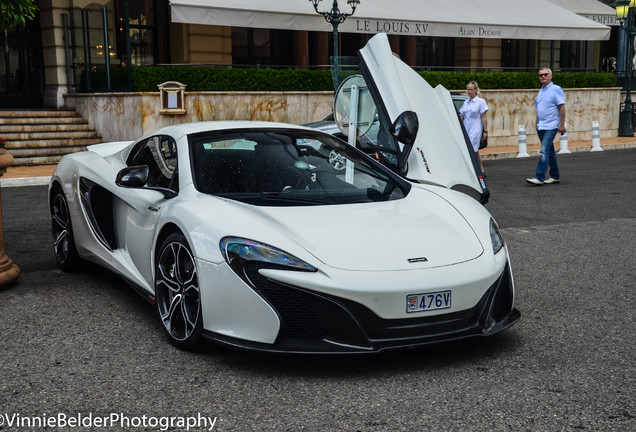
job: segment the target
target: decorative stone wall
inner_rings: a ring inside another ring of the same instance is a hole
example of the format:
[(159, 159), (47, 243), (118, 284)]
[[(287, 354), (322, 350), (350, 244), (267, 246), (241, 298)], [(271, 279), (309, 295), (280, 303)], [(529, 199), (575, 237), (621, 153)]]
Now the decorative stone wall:
[[(564, 89), (566, 100), (566, 120), (568, 139), (575, 141), (584, 141), (592, 139), (592, 122), (599, 121), (600, 138), (608, 138), (617, 136), (619, 121), (619, 114), (621, 99), (621, 88), (609, 88)], [(481, 97), (485, 99), (489, 107), (488, 121), (489, 137), (489, 145), (518, 145), (518, 132), (520, 124), (525, 127), (529, 143), (533, 143), (531, 135), (536, 135), (536, 114), (534, 103), (538, 90), (481, 90)]]
[(113, 141), (133, 140), (162, 127), (176, 123), (216, 120), (257, 120), (303, 124), (322, 119), (332, 112), (333, 92), (185, 92), (185, 105), (186, 113), (182, 115), (160, 114), (160, 106), (159, 93), (124, 93), (70, 94), (66, 95), (66, 105), (73, 108), (89, 121), (90, 126), (99, 132), (105, 142)]
[[(66, 105), (77, 110), (103, 138), (105, 142), (111, 141), (134, 140), (161, 127), (176, 123), (212, 120), (262, 120), (302, 124), (320, 120), (332, 112), (333, 92), (185, 92), (186, 113), (182, 115), (168, 115), (160, 113), (159, 93), (125, 93), (69, 94), (64, 97)], [(599, 121), (601, 138), (617, 137), (621, 97), (620, 88), (590, 89), (565, 89), (566, 100), (568, 136), (570, 140), (592, 140), (592, 121)], [(517, 145), (519, 125), (525, 126), (528, 142), (532, 144), (535, 133), (536, 112), (533, 108), (537, 90), (482, 90), (481, 95), (489, 105), (489, 146)]]

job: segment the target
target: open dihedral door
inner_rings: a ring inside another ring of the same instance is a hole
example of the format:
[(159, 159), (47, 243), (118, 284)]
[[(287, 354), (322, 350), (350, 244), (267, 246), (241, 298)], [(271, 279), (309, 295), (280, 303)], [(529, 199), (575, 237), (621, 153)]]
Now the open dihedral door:
[(419, 124), (418, 133), (412, 148), (401, 143), (393, 144), (399, 150), (398, 163), (405, 169), (401, 174), (415, 181), (440, 185), (466, 193), (483, 203), (488, 202), (489, 192), (478, 165), (472, 147), (468, 141), (448, 90), (441, 86), (433, 88), (417, 73), (393, 54), (386, 34), (378, 34), (368, 41), (366, 46), (358, 52), (361, 60), (360, 68), (376, 106), (380, 125), (391, 125), (403, 112), (410, 111), (416, 113)]

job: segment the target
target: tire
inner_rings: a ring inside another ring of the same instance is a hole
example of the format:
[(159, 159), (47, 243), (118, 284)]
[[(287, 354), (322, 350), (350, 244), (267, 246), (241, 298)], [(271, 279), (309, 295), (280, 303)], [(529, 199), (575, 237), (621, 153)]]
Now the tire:
[(196, 266), (191, 250), (183, 234), (179, 233), (173, 233), (168, 236), (161, 245), (155, 267), (155, 292), (157, 313), (163, 328), (171, 343), (180, 349), (189, 350), (193, 349), (200, 341), (203, 327), (201, 310), (200, 291)]
[(70, 272), (78, 269), (81, 260), (76, 248), (67, 200), (61, 187), (55, 187), (50, 203), (50, 211), (52, 222), (52, 240), (54, 253), (59, 267), (63, 272)]

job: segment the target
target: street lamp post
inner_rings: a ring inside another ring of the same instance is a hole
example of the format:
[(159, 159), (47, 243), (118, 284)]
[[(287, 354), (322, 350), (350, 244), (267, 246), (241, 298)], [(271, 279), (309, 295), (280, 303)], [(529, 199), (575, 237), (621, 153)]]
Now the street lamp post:
[(354, 14), (356, 8), (360, 2), (360, 0), (347, 0), (347, 2), (351, 8), (351, 13), (345, 13), (341, 12), (338, 6), (338, 0), (333, 0), (332, 10), (328, 11), (319, 11), (318, 6), (321, 0), (309, 0), (313, 5), (317, 13), (323, 15), (326, 21), (330, 23), (333, 27), (333, 35), (334, 47), (333, 51), (334, 65), (334, 82), (336, 90), (339, 84), (338, 73), (338, 26), (346, 20), (346, 18)]
[(626, 42), (627, 47), (626, 52), (626, 61), (625, 61), (627, 81), (626, 88), (626, 94), (623, 111), (621, 116), (619, 132), (619, 136), (624, 137), (634, 137), (633, 131), (632, 114), (633, 109), (631, 97), (632, 58), (633, 56), (632, 52), (635, 32), (633, 18), (636, 0), (618, 0), (615, 4), (617, 16), (622, 28), (624, 26), (626, 33)]

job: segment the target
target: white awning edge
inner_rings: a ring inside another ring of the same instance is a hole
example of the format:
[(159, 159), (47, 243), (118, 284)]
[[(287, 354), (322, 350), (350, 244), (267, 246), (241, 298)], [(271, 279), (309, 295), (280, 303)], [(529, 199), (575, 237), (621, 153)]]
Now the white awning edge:
[[(338, 27), (341, 32), (370, 34), (383, 33), (398, 35), (481, 38), (490, 39), (582, 40), (608, 40), (610, 36), (610, 27), (575, 14), (545, 0), (488, 0), (477, 2), (473, 0), (456, 0), (452, 3), (442, 0), (393, 0), (389, 9), (385, 0), (362, 0), (355, 13)], [(310, 2), (301, 0), (262, 0), (256, 3), (252, 0), (171, 0), (172, 21), (177, 23), (314, 31), (331, 31), (333, 27), (315, 12)], [(349, 12), (348, 6), (342, 5), (343, 12)]]
[(547, 0), (558, 6), (583, 17), (602, 24), (610, 26), (619, 26), (620, 24), (617, 18), (615, 9), (597, 0)]

